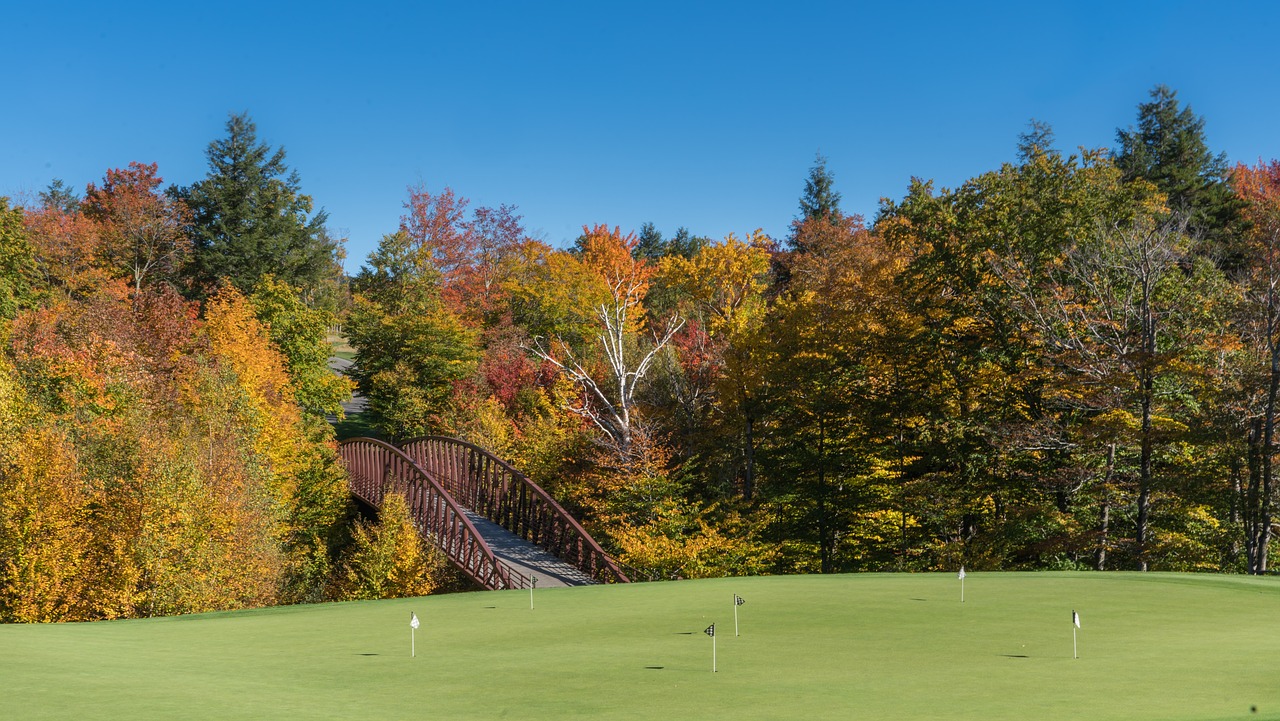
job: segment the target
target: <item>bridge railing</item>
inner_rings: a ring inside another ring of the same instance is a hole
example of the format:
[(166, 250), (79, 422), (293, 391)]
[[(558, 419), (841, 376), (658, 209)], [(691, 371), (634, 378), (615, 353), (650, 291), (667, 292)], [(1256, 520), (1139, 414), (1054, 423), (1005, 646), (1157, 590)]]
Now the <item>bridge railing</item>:
[(348, 470), (350, 487), (355, 496), (376, 508), (380, 508), (387, 492), (399, 492), (405, 497), (410, 513), (419, 531), (433, 539), (449, 558), (466, 576), (487, 589), (494, 590), (529, 587), (530, 579), (499, 562), (457, 502), (433, 477), (399, 449), (379, 440), (367, 438), (354, 438), (339, 443), (340, 454)]
[(573, 566), (597, 582), (626, 582), (630, 580), (617, 564), (582, 527), (543, 489), (526, 476), (481, 447), (457, 439), (437, 436), (427, 436), (406, 440), (399, 447), (426, 471), (438, 478), (444, 488), (464, 505)]

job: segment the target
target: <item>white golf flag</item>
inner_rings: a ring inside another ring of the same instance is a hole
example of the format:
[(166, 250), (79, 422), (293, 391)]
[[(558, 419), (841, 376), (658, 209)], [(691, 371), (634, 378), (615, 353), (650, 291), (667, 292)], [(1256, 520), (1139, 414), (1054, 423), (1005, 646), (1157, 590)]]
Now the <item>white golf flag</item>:
[(415, 613), (411, 612), (411, 619), (410, 624), (411, 628), (416, 630), (420, 627), (420, 623), (418, 618)]
[(963, 565), (961, 567), (958, 574), (958, 579), (962, 580), (965, 579), (966, 575)]
[(1074, 609), (1072, 613), (1073, 619), (1073, 623), (1076, 628), (1080, 628), (1081, 626), (1080, 622), (1080, 618), (1077, 612)]

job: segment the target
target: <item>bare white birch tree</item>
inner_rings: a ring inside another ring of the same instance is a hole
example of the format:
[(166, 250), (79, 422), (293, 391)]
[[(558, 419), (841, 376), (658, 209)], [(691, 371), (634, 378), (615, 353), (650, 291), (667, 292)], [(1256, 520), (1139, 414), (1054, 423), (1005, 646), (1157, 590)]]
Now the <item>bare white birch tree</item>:
[(624, 458), (629, 454), (635, 435), (635, 408), (637, 391), (657, 356), (686, 322), (678, 316), (671, 316), (659, 324), (650, 326), (649, 343), (642, 342), (639, 329), (644, 323), (643, 301), (647, 292), (652, 269), (644, 260), (632, 258), (627, 239), (600, 226), (586, 234), (584, 255), (608, 288), (607, 300), (593, 309), (600, 326), (596, 338), (603, 353), (603, 363), (591, 362), (560, 337), (535, 337), (527, 348), (539, 358), (554, 365), (582, 390), (581, 403), (568, 405), (567, 409), (589, 420), (604, 433), (611, 448)]

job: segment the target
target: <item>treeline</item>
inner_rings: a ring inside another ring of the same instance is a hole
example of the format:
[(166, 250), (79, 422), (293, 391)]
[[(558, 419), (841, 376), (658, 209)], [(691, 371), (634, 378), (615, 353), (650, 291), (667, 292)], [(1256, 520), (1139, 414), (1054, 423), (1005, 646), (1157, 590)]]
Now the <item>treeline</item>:
[(327, 370), (331, 348), (324, 335), (347, 303), (339, 244), (330, 237), (280, 151), (259, 142), (249, 118), (236, 115), (208, 152), (210, 175), (189, 187), (164, 188), (156, 166), (137, 163), (113, 171), (78, 195), (57, 180), (29, 207), (17, 208), (0, 198), (0, 512), (0, 622), (86, 620), (158, 615), (428, 590), (442, 575), (438, 555), (422, 547), (400, 508), (377, 525), (355, 519), (327, 414), (340, 414), (351, 384)]
[(34, 621), (126, 617), (300, 601), (423, 593), (448, 580), (438, 554), (423, 546), (395, 502), (377, 524), (353, 516), (330, 424), (351, 384), (328, 372), (325, 328), (341, 322), (356, 353), (352, 376), (370, 405), (360, 422), (389, 439), (447, 433), (490, 447), (550, 489), (639, 578), (875, 570), (1089, 568), (1268, 572), (1278, 492), (1273, 469), (1280, 355), (1280, 162), (1232, 166), (1206, 146), (1203, 120), (1159, 86), (1112, 149), (1058, 151), (1049, 126), (1033, 121), (1011, 162), (948, 190), (918, 180), (869, 220), (843, 212), (832, 175), (819, 157), (804, 185), (798, 215), (784, 239), (757, 231), (721, 239), (592, 225), (563, 250), (529, 237), (514, 206), (475, 207), (449, 189), (411, 188), (401, 220), (350, 279), (341, 272), (342, 247), (277, 150), (258, 141), (250, 119), (237, 115), (208, 150), (209, 176), (191, 186), (163, 188), (155, 165), (132, 164), (75, 194), (57, 181), (26, 207), (0, 207), (0, 620)]
[(915, 181), (899, 201), (884, 201), (872, 222), (845, 213), (822, 158), (813, 166), (787, 239), (756, 233), (714, 241), (682, 230), (669, 240), (648, 224), (636, 235), (603, 225), (587, 226), (572, 248), (557, 249), (527, 237), (513, 208), (474, 208), (450, 191), (412, 190), (399, 231), (386, 236), (352, 282), (353, 306), (345, 325), (357, 351), (357, 378), (377, 428), (393, 439), (433, 432), (463, 436), (507, 456), (556, 493), (639, 577), (662, 578), (747, 573), (973, 568), (1142, 569), (1266, 572), (1275, 521), (1275, 409), (1280, 380), (1280, 256), (1280, 164), (1231, 167), (1205, 145), (1204, 123), (1167, 88), (1157, 87), (1113, 148), (1061, 153), (1047, 124), (1036, 122), (1018, 139), (1016, 160), (950, 190)]

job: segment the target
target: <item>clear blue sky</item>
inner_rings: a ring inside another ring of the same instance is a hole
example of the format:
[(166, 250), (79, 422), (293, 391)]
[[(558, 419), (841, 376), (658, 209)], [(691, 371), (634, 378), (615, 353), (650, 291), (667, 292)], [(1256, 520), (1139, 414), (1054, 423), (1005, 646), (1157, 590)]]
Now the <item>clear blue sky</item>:
[(483, 205), (516, 204), (533, 234), (562, 246), (587, 222), (635, 228), (650, 220), (669, 237), (680, 226), (716, 238), (761, 227), (780, 238), (795, 215), (802, 182), (817, 150), (828, 156), (847, 210), (872, 215), (881, 196), (900, 197), (913, 175), (951, 186), (1014, 157), (1016, 136), (1033, 116), (1054, 125), (1060, 148), (1111, 146), (1116, 128), (1134, 123), (1136, 106), (1156, 83), (1168, 84), (1205, 119), (1210, 145), (1236, 161), (1280, 157), (1280, 62), (1275, 55), (1280, 9), (1275, 3), (1148, 2), (1134, 3), (778, 3), (723, 2), (563, 3), (111, 3), (74, 1), (9, 3), (0, 48), (0, 195), (31, 196), (57, 176), (77, 188), (130, 161), (157, 162), (166, 181), (187, 185), (206, 174), (206, 144), (222, 135), (228, 112), (249, 111), (265, 141), (285, 147), (306, 191), (329, 212), (331, 228), (350, 235), (348, 269), (354, 271), (383, 234), (395, 230), (408, 185), (447, 186)]

